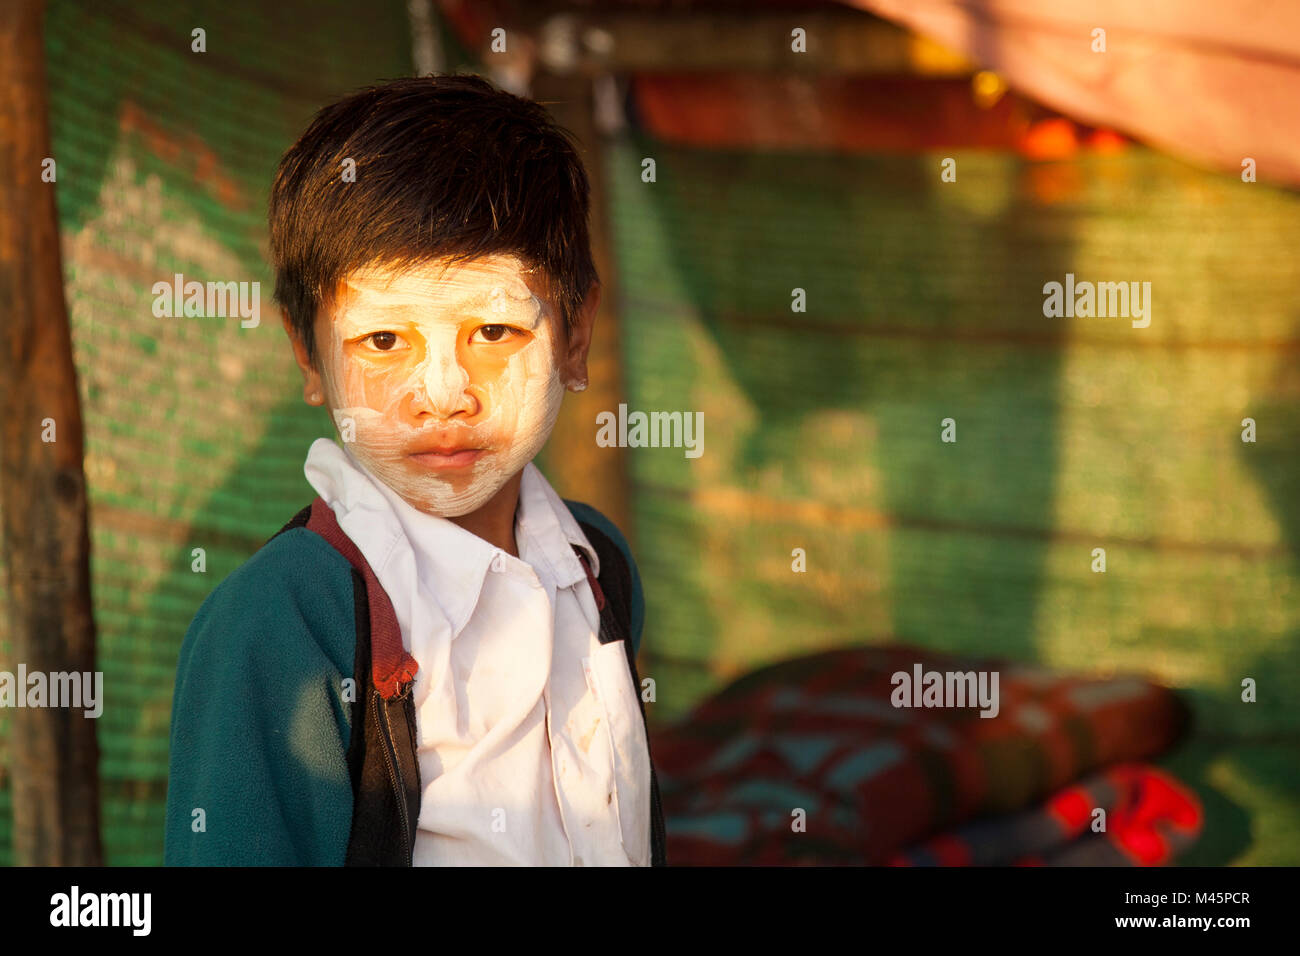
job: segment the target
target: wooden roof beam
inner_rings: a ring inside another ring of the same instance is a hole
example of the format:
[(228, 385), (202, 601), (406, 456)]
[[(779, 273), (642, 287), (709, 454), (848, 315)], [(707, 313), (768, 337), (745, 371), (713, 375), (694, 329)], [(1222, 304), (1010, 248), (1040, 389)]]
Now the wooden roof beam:
[[(552, 9), (539, 15), (530, 30), (539, 42), (538, 55), (546, 68), (559, 75), (650, 72), (741, 71), (844, 75), (910, 74), (932, 76), (967, 76), (979, 69), (975, 63), (935, 43), (871, 15), (847, 8), (747, 12), (697, 11), (646, 13), (614, 10)], [(792, 50), (795, 29), (803, 29), (806, 53)]]

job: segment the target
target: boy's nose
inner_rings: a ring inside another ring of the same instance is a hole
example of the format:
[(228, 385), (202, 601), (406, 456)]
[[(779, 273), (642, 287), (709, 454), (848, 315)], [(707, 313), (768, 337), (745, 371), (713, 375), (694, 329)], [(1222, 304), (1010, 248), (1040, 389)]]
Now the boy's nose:
[(417, 394), (417, 406), (422, 405), (441, 418), (450, 418), (459, 413), (473, 414), (478, 403), (469, 390), (470, 378), (465, 368), (460, 364), (455, 349), (441, 349), (431, 353), (426, 365), (422, 382), (424, 402), (419, 401), (421, 396)]

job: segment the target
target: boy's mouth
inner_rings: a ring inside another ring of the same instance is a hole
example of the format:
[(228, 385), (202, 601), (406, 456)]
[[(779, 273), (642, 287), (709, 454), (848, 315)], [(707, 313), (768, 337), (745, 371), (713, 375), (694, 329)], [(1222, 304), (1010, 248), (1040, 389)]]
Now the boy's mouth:
[(424, 449), (410, 454), (410, 458), (421, 466), (433, 470), (448, 470), (468, 467), (486, 453), (486, 449), (448, 446)]

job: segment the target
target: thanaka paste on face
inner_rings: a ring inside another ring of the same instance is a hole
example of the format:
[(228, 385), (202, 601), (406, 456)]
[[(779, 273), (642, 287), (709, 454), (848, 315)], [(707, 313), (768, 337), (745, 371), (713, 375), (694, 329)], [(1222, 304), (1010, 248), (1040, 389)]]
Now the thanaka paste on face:
[[(444, 272), (441, 262), (400, 272), (376, 268), (350, 274), (334, 307), (328, 333), (322, 337), (321, 360), (326, 399), (338, 425), (351, 418), (355, 434), (347, 447), (368, 470), (420, 511), (444, 517), (459, 517), (483, 506), (540, 451), (553, 429), (564, 392), (554, 334), (554, 319), (521, 276), (526, 274), (515, 256), (500, 256), (456, 264)], [(412, 453), (436, 447), (484, 448), (486, 452), (464, 469), (434, 471), (410, 457)], [(373, 336), (382, 331), (397, 336), (390, 350), (378, 349)], [(487, 341), (481, 329), (497, 325), (509, 327), (497, 342)]]

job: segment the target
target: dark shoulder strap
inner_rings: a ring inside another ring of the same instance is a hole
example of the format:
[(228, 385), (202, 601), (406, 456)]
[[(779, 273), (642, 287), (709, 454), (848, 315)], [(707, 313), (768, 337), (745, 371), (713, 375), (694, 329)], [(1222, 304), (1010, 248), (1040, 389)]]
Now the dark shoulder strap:
[(301, 527), (318, 534), (350, 563), (352, 571), (356, 640), (353, 671), (357, 685), (352, 707), (352, 731), (347, 758), (353, 793), (353, 813), (345, 860), (346, 866), (411, 865), (421, 794), (417, 756), (413, 697), (409, 691), (419, 666), (405, 650), (392, 604), (363, 555), (339, 526), (331, 508), (318, 496), (278, 533)]
[[(577, 546), (573, 546), (587, 574), (600, 614), (600, 642), (607, 643), (622, 639), (646, 734), (647, 754), (650, 747), (649, 732), (636, 661), (637, 648), (632, 640), (630, 600), (632, 585), (630, 569), (622, 551), (608, 535), (589, 523), (579, 520), (580, 527), (597, 554), (601, 575), (594, 576), (585, 552)], [(666, 835), (656, 771), (651, 756), (650, 765), (651, 809), (651, 866), (666, 866)]]
[(397, 697), (414, 678), (418, 668), (417, 662), (404, 648), (399, 625), (390, 600), (362, 553), (341, 529), (331, 507), (319, 496), (312, 502), (310, 515), (305, 526), (319, 535), (344, 556), (363, 579), (369, 606), (372, 680), (375, 687), (386, 700)]
[(600, 571), (599, 577), (594, 576), (585, 552), (575, 545), (574, 549), (588, 576), (601, 616), (601, 643), (624, 638), (632, 646), (631, 621), (631, 577), (627, 562), (621, 551), (609, 536), (593, 525), (579, 520), (579, 526), (597, 554)]
[(403, 687), (413, 680), (418, 668), (416, 661), (404, 648), (398, 622), (390, 600), (361, 552), (340, 528), (331, 507), (318, 495), (310, 505), (303, 509), (281, 529), (276, 536), (298, 527), (304, 527), (318, 534), (347, 560), (364, 582), (369, 622), (371, 670), (373, 684), (385, 699), (391, 699), (399, 695)]

